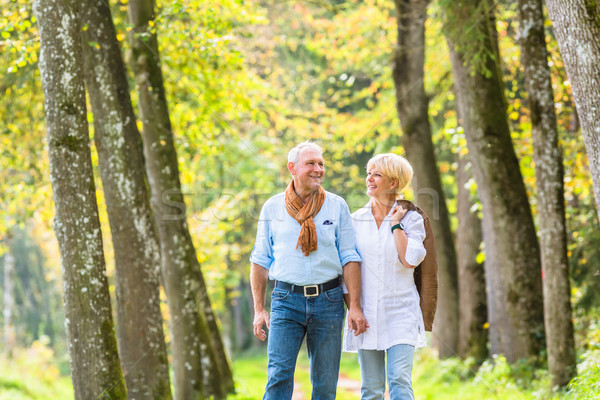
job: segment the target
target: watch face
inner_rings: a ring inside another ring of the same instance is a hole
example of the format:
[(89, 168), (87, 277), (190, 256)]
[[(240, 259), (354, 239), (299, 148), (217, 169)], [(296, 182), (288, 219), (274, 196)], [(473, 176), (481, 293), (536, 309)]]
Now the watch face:
[(400, 222), (399, 225), (400, 229), (403, 230), (404, 230), (404, 226), (402, 222)]

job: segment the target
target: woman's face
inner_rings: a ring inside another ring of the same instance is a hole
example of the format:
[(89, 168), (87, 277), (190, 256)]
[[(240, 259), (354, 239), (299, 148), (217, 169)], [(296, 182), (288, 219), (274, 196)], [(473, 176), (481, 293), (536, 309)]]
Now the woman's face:
[(393, 190), (397, 185), (395, 181), (391, 179), (386, 176), (374, 166), (367, 171), (366, 181), (367, 191), (367, 195), (371, 197), (391, 196), (395, 195)]

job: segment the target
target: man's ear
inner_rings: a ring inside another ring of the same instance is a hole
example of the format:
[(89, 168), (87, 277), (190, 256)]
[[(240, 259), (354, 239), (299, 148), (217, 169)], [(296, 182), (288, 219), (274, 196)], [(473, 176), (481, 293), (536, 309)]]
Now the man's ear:
[(295, 174), (295, 164), (292, 162), (288, 162), (288, 164), (287, 166), (290, 173), (293, 177)]

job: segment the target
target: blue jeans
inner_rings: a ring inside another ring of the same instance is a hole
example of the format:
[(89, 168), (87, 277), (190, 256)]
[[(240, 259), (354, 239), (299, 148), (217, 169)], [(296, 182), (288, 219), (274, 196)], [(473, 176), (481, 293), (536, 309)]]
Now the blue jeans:
[(312, 400), (335, 400), (341, 353), (341, 333), (344, 316), (343, 296), (341, 286), (314, 297), (308, 297), (277, 288), (273, 290), (271, 307), (270, 328), (268, 342), (268, 381), (263, 400), (284, 400), (292, 398), (295, 365), (301, 345), (305, 336), (307, 337), (307, 349), (310, 362), (310, 372), (313, 389)]
[(361, 389), (361, 400), (384, 400), (386, 370), (385, 357), (387, 352), (387, 377), (389, 386), (390, 400), (414, 400), (411, 377), (415, 346), (404, 344), (398, 344), (385, 351), (369, 350), (358, 350), (358, 359), (361, 371), (362, 386)]

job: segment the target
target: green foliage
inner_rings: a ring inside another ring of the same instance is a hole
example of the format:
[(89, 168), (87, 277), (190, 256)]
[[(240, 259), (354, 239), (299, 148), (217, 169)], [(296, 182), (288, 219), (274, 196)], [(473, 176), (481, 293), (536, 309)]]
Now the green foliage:
[(47, 338), (33, 343), (29, 348), (15, 350), (14, 358), (10, 360), (0, 357), (0, 400), (49, 400), (62, 399), (67, 400), (73, 398), (73, 390), (69, 376), (62, 375), (54, 357), (54, 353), (47, 345)]
[(547, 372), (541, 369), (535, 369), (525, 362), (509, 365), (504, 357), (496, 356), (485, 362), (478, 369), (473, 359), (462, 361), (455, 358), (444, 360), (438, 360), (428, 348), (417, 352), (414, 367), (413, 378), (416, 397), (423, 399), (459, 399), (471, 400), (492, 398), (511, 399), (558, 399), (558, 395), (552, 393), (549, 388), (550, 381)]
[(491, 42), (493, 35), (493, 28), (495, 8), (488, 1), (466, 0), (457, 3), (451, 0), (439, 0), (435, 3), (439, 8), (435, 8), (435, 15), (440, 17), (443, 22), (443, 29), (446, 36), (452, 43), (456, 51), (464, 62), (468, 62), (471, 74), (480, 73), (489, 78), (492, 74), (490, 61), (497, 60), (498, 56)]
[(39, 44), (37, 40), (35, 26), (36, 20), (30, 7), (32, 5), (26, 0), (0, 0), (0, 8), (2, 11), (2, 19), (0, 19), (0, 53), (7, 55), (6, 59), (10, 61), (6, 65), (2, 65), (2, 73), (15, 74), (21, 69), (29, 69), (37, 63), (37, 55), (39, 48)]
[(568, 386), (568, 390), (565, 399), (570, 400), (590, 400), (600, 398), (600, 324), (598, 320), (597, 310), (596, 313), (589, 315), (592, 321), (587, 330), (587, 334), (585, 338), (585, 351), (579, 356), (578, 375), (572, 379)]
[(0, 255), (3, 251), (3, 240), (8, 231), (16, 225), (21, 226), (35, 214), (40, 220), (46, 219), (51, 212), (50, 197), (50, 187), (48, 177), (48, 164), (44, 148), (45, 144), (43, 126), (43, 101), (37, 65), (37, 55), (39, 48), (35, 26), (35, 19), (30, 8), (30, 2), (25, 0), (0, 0), (1, 19), (0, 24), (0, 104), (0, 180)]
[(236, 395), (227, 397), (233, 400), (252, 400), (262, 398), (267, 381), (266, 378), (267, 360), (263, 352), (255, 353), (247, 353), (242, 357), (234, 359), (233, 364), (234, 378), (236, 382)]
[[(62, 332), (63, 318), (59, 278), (48, 269), (44, 254), (42, 250), (32, 237), (34, 231), (30, 228), (24, 231), (13, 229), (11, 233), (10, 250), (15, 259), (15, 263), (12, 292), (14, 304), (12, 324), (16, 330), (17, 346), (27, 346), (43, 337), (47, 337), (52, 345), (60, 345), (64, 339)], [(0, 274), (0, 287), (4, 288), (4, 274)], [(5, 264), (0, 256), (0, 266)]]
[[(597, 346), (584, 354), (578, 367), (580, 375), (571, 382), (568, 389), (556, 392), (551, 389), (551, 380), (546, 370), (534, 368), (524, 361), (509, 366), (504, 357), (496, 356), (485, 362), (478, 368), (474, 360), (453, 358), (439, 360), (430, 348), (416, 350), (413, 371), (413, 385), (416, 399), (464, 400), (499, 399), (521, 400), (596, 399), (600, 393), (599, 379), (600, 375), (600, 347)], [(241, 355), (234, 359), (234, 371), (239, 392), (233, 399), (245, 400), (261, 398), (267, 381), (266, 368), (266, 355), (262, 352), (253, 351)], [(344, 376), (356, 381), (360, 381), (360, 371), (356, 354), (342, 353), (340, 372)], [(295, 379), (306, 394), (310, 389), (307, 357), (303, 347), (299, 356)], [(338, 399), (358, 399), (359, 396), (338, 388)], [(600, 337), (596, 329), (596, 344)]]
[(578, 311), (581, 315), (589, 310), (600, 306), (600, 299), (596, 292), (600, 284), (600, 232), (598, 228), (598, 218), (592, 195), (577, 203), (570, 203), (568, 208), (572, 217), (568, 220), (570, 236), (569, 250), (571, 270), (571, 275), (575, 284), (573, 289), (575, 304), (581, 307)]
[(579, 375), (572, 380), (569, 385), (567, 395), (564, 399), (591, 400), (597, 399), (600, 395), (600, 350), (597, 348), (584, 353), (581, 357), (583, 361), (578, 365)]

